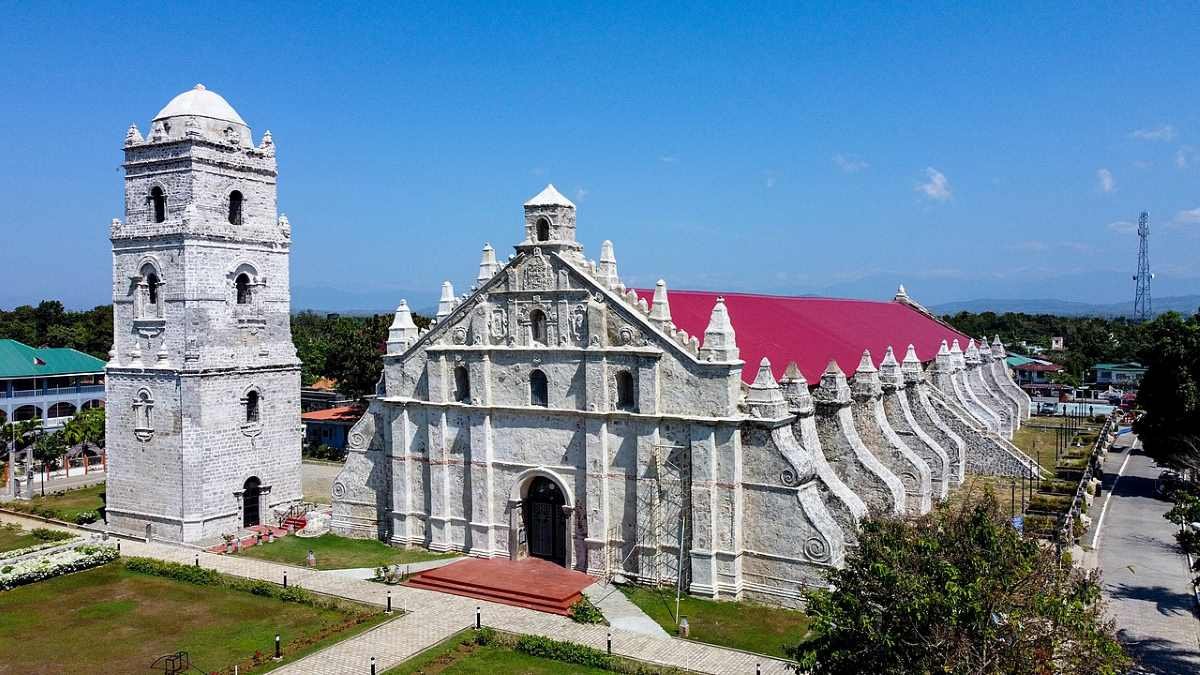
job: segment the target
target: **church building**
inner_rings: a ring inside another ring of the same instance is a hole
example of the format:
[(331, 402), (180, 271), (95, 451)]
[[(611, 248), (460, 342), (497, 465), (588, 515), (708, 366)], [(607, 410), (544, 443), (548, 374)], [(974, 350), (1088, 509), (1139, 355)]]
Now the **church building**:
[(248, 125), (221, 95), (198, 85), (172, 99), (153, 119), (146, 137), (132, 124), (124, 138), (125, 219), (112, 221), (114, 344), (105, 372), (107, 408), (107, 522), (111, 529), (167, 540), (195, 543), (247, 526), (270, 522), (272, 508), (301, 499), (300, 364), (291, 340), (289, 274), (290, 228), (287, 218), (276, 213), (276, 149), (269, 130), (255, 143)]
[(401, 302), (390, 330), (382, 378), (366, 415), (351, 429), (347, 464), (333, 486), (335, 532), (481, 557), (537, 557), (602, 577), (679, 583), (691, 594), (727, 598), (749, 596), (792, 604), (855, 544), (858, 522), (869, 513), (917, 514), (926, 512), (969, 472), (1021, 476), (1041, 469), (1008, 440), (1029, 413), (1029, 400), (1008, 378), (1002, 344), (975, 340), (938, 321), (901, 290), (893, 301), (878, 302), (710, 293), (627, 288), (619, 278), (613, 245), (605, 241), (597, 261), (589, 260), (576, 237), (576, 206), (551, 186), (526, 202), (514, 254), (503, 262), (485, 245), (475, 287), (458, 298), (446, 282), (433, 326), (418, 332), (406, 302)]

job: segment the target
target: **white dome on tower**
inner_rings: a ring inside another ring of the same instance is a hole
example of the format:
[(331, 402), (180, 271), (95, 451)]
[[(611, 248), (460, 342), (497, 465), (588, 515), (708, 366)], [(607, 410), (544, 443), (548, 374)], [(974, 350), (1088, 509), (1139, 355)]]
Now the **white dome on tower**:
[(232, 106), (221, 96), (215, 92), (208, 89), (202, 84), (197, 84), (193, 89), (183, 92), (175, 97), (153, 118), (155, 121), (172, 117), (189, 116), (202, 117), (248, 126)]

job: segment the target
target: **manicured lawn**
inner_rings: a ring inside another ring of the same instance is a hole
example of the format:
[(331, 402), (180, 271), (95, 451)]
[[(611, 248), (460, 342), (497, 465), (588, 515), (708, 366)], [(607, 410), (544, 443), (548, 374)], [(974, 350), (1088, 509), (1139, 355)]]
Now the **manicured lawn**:
[(6, 524), (0, 527), (0, 552), (14, 550), (36, 545), (42, 542), (42, 541), (29, 532), (24, 530), (18, 526), (11, 526), (11, 524)]
[(302, 538), (295, 536), (286, 536), (272, 543), (255, 546), (244, 550), (241, 555), (302, 567), (306, 566), (307, 552), (311, 549), (315, 555), (317, 568), (321, 570), (355, 568), (380, 567), (385, 565), (410, 563), (452, 557), (452, 554), (433, 553), (423, 549), (405, 549), (392, 547), (380, 541), (348, 538), (330, 534), (314, 538)]
[[(680, 613), (688, 619), (691, 639), (703, 642), (784, 658), (783, 646), (798, 643), (808, 631), (809, 619), (803, 612), (767, 606), (751, 602), (721, 602), (685, 596), (680, 601)], [(672, 614), (674, 607), (674, 590), (664, 588), (661, 593), (648, 587), (632, 586), (620, 586), (621, 591), (634, 603), (672, 635), (678, 633)]]
[(104, 506), (104, 494), (106, 487), (103, 483), (97, 485), (48, 496), (34, 496), (30, 501), (12, 501), (5, 504), (4, 508), (56, 518), (60, 520), (73, 523), (78, 514), (87, 511), (94, 511), (101, 513)]
[(343, 611), (278, 600), (228, 588), (197, 585), (130, 571), (117, 562), (99, 568), (59, 577), (0, 593), (0, 672), (24, 673), (47, 672), (150, 672), (149, 665), (159, 656), (178, 651), (188, 651), (192, 664), (204, 672), (223, 670), (253, 657), (256, 651), (271, 655), (276, 631), (281, 635), (286, 655), (296, 657), (368, 628), (387, 618), (381, 613), (356, 626), (289, 654), (291, 640), (310, 638), (345, 625), (352, 615)]
[(576, 674), (593, 675), (609, 674), (609, 671), (530, 656), (501, 645), (476, 646), (473, 639), (474, 633), (468, 630), (460, 633), (411, 658), (400, 665), (385, 671), (384, 675), (440, 674), (453, 675), (498, 675), (502, 674), (543, 675)]

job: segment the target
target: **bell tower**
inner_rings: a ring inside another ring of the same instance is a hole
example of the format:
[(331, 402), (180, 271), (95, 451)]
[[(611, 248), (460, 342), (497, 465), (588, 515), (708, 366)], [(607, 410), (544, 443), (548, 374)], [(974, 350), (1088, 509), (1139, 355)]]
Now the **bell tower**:
[(224, 98), (200, 85), (173, 98), (153, 119), (146, 137), (132, 124), (125, 136), (125, 219), (112, 221), (114, 342), (107, 370), (108, 523), (111, 528), (176, 541), (197, 542), (268, 520), (271, 509), (300, 499), (299, 363), (290, 335), (289, 257), (291, 232), (287, 217), (277, 215), (275, 146), (268, 130), (254, 146), (250, 128)]

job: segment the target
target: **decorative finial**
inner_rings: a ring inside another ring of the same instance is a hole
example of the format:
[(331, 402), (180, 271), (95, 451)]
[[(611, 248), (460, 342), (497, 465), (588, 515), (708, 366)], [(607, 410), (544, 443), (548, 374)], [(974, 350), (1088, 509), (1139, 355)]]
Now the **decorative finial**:
[(701, 360), (714, 361), (736, 361), (739, 357), (739, 351), (736, 342), (736, 337), (723, 296), (718, 296), (714, 305), (708, 325), (705, 331), (703, 345), (699, 353)]
[(656, 283), (653, 299), (653, 303), (649, 318), (666, 330), (672, 320), (667, 293), (666, 283), (663, 279), (659, 279)]
[(144, 140), (136, 124), (131, 124), (128, 129), (124, 142), (125, 146), (129, 146), (142, 143)]
[(499, 271), (500, 266), (496, 259), (494, 250), (489, 241), (485, 243), (482, 252), (481, 260), (476, 281), (481, 286), (493, 277)]
[(441, 294), (437, 311), (435, 317), (439, 322), (445, 317), (452, 313), (456, 305), (455, 296), (452, 284), (448, 280), (443, 282), (441, 289)]
[(406, 300), (402, 299), (396, 309), (393, 322), (389, 328), (387, 347), (387, 354), (401, 354), (417, 339), (419, 332), (414, 322)]
[(610, 289), (615, 289), (619, 282), (616, 263), (613, 246), (611, 240), (605, 240), (602, 244), (602, 246), (597, 275), (600, 282)]
[(898, 285), (898, 289), (895, 295), (894, 299), (898, 301), (907, 301), (909, 297), (903, 284), (902, 283)]
[(774, 378), (769, 359), (762, 357), (756, 378), (749, 388), (747, 401), (751, 415), (755, 417), (775, 419), (786, 415), (786, 402), (780, 387)]
[(855, 373), (872, 373), (877, 372), (872, 360), (872, 357), (869, 350), (864, 350), (857, 369)]
[(206, 86), (200, 83), (197, 83), (194, 87), (195, 90), (202, 91), (206, 90)]

